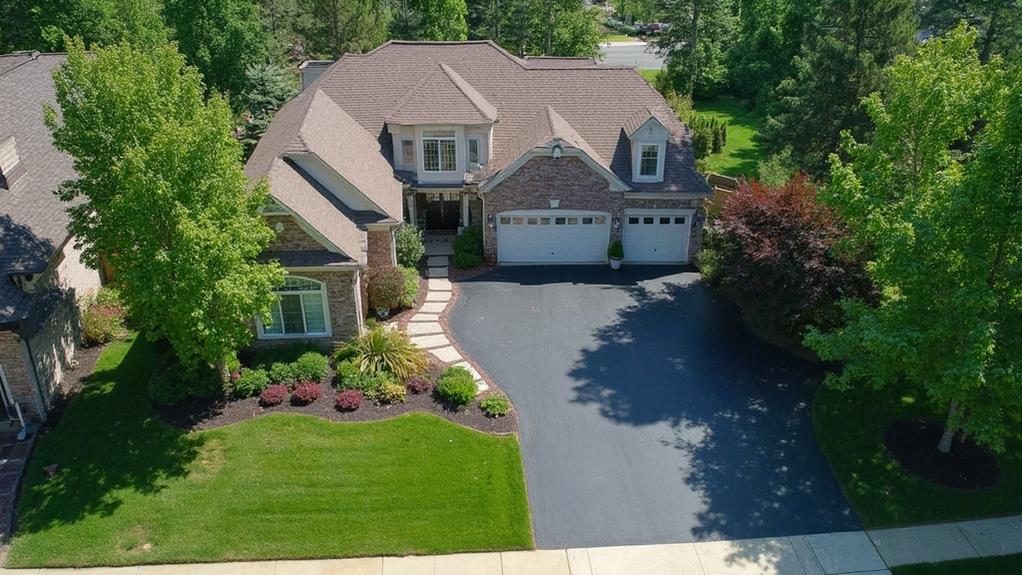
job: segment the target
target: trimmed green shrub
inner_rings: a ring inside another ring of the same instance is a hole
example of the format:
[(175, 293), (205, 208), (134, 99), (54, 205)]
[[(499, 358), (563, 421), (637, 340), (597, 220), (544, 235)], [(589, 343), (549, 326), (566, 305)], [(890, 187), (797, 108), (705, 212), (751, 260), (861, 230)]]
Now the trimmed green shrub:
[(444, 400), (458, 406), (468, 405), (475, 397), (477, 390), (472, 374), (465, 367), (452, 366), (445, 370), (437, 383), (436, 390), (439, 396)]
[(154, 403), (164, 406), (172, 406), (190, 399), (202, 399), (215, 397), (223, 392), (223, 387), (220, 379), (215, 369), (209, 366), (201, 366), (195, 367), (183, 365), (171, 354), (154, 376), (150, 382), (149, 389), (150, 397)]
[(405, 401), (406, 393), (405, 387), (393, 381), (387, 381), (381, 386), (376, 395), (376, 402), (383, 404), (391, 404)]
[(400, 300), (400, 306), (404, 308), (410, 308), (415, 305), (419, 291), (419, 273), (417, 269), (410, 267), (400, 267), (401, 270), (404, 275), (403, 291)]
[(475, 227), (468, 227), (455, 240), (453, 246), (453, 261), (456, 268), (465, 269), (477, 267), (482, 264), (482, 256), (483, 240), (481, 228)]
[(354, 359), (339, 363), (337, 367), (337, 386), (341, 389), (359, 390), (367, 400), (377, 400), (384, 385), (396, 382), (392, 375), (383, 373), (363, 373), (359, 369)]
[(315, 352), (307, 352), (298, 358), (292, 366), (292, 370), (297, 380), (304, 381), (322, 382), (326, 377), (329, 367), (329, 361), (325, 355)]
[(347, 341), (336, 346), (332, 355), (331, 358), (333, 365), (336, 366), (344, 361), (352, 358), (357, 355), (357, 351), (350, 346)]
[(484, 399), (479, 402), (479, 406), (486, 415), (492, 417), (502, 417), (508, 415), (512, 409), (508, 398), (492, 396)]
[(608, 257), (614, 259), (623, 259), (623, 243), (619, 240), (614, 240), (610, 245), (608, 249)]
[(231, 387), (232, 395), (238, 398), (243, 398), (252, 397), (258, 395), (270, 385), (270, 379), (268, 373), (262, 369), (253, 369), (245, 368), (241, 370), (239, 377), (233, 383)]
[(403, 223), (395, 232), (394, 238), (397, 261), (399, 266), (415, 268), (421, 259), (425, 254), (425, 249), (422, 238), (422, 231), (407, 223)]
[(279, 362), (272, 364), (268, 372), (270, 383), (284, 385), (290, 387), (297, 383), (298, 377), (295, 368), (295, 364), (289, 363)]
[(83, 302), (82, 323), (83, 335), (86, 345), (104, 344), (125, 337), (128, 331), (125, 325), (126, 310), (116, 289), (104, 287)]
[(425, 372), (428, 362), (424, 352), (413, 344), (405, 333), (395, 330), (389, 330), (377, 327), (355, 338), (347, 344), (355, 353), (353, 358), (362, 374), (371, 374), (390, 373), (403, 380)]
[(371, 270), (368, 275), (368, 294), (371, 308), (379, 310), (391, 310), (399, 307), (404, 290), (405, 276), (401, 270), (392, 266), (386, 266)]

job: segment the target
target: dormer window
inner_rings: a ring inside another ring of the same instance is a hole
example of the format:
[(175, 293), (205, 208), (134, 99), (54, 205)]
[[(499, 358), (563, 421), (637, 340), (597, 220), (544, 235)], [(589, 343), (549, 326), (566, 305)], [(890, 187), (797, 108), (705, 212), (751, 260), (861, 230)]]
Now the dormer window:
[(641, 144), (641, 153), (639, 171), (639, 176), (642, 177), (656, 178), (658, 174), (658, 169), (660, 161), (660, 144)]
[(452, 130), (425, 130), (422, 138), (423, 160), (423, 169), (427, 172), (453, 172), (457, 170), (457, 159), (456, 132)]

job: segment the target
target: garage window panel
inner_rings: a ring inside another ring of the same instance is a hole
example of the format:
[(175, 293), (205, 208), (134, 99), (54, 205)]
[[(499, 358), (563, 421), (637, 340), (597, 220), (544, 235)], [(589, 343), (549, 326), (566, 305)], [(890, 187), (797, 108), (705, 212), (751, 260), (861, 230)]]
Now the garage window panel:
[(675, 217), (674, 219), (674, 223), (677, 224), (685, 224), (686, 222), (686, 218), (684, 217)]
[(593, 224), (594, 218), (590, 217), (583, 217), (582, 220), (582, 224), (585, 225), (591, 225)]
[(638, 217), (629, 217), (628, 219), (628, 223), (631, 224), (638, 224), (640, 220)]
[(655, 220), (654, 219), (653, 217), (644, 217), (643, 220), (643, 224), (648, 225), (649, 225), (653, 224)]

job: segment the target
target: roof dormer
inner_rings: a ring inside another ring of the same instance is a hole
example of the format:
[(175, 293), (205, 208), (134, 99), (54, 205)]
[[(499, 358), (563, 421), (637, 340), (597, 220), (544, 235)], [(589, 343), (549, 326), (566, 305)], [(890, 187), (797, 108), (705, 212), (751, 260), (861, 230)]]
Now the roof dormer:
[(636, 115), (626, 126), (626, 134), (631, 143), (632, 173), (632, 180), (636, 182), (662, 182), (664, 178), (664, 168), (668, 142), (672, 139), (672, 133), (658, 117), (654, 111), (647, 109)]

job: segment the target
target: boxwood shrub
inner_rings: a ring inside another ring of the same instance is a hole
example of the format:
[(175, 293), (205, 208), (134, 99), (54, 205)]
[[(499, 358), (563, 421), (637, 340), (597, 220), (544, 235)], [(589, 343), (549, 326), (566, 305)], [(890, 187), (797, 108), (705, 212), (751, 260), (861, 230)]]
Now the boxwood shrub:
[(232, 384), (232, 395), (238, 398), (243, 398), (252, 397), (258, 395), (269, 386), (270, 382), (268, 373), (262, 369), (255, 369), (243, 368), (238, 377)]
[(454, 255), (453, 260), (455, 267), (462, 269), (478, 267), (482, 264), (482, 232), (480, 228), (476, 227), (469, 227), (456, 237), (453, 246)]
[(329, 360), (325, 355), (315, 352), (306, 352), (297, 359), (294, 363), (292, 369), (294, 375), (298, 381), (305, 381), (322, 382), (326, 377), (329, 367)]
[(436, 390), (439, 396), (444, 400), (458, 406), (463, 406), (468, 404), (474, 399), (477, 389), (472, 375), (465, 367), (453, 366), (445, 370), (437, 383)]

